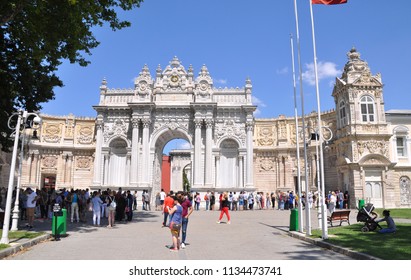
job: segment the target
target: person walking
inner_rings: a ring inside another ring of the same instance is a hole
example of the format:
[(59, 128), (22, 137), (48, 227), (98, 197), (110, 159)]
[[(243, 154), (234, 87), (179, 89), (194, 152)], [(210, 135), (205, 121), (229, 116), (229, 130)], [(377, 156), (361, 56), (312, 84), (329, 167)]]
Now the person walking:
[(206, 203), (206, 207), (205, 211), (209, 211), (210, 199), (210, 194), (208, 190), (207, 192), (204, 196), (204, 199)]
[(174, 206), (173, 191), (170, 191), (166, 197), (164, 201), (163, 210), (163, 216), (164, 216), (162, 225), (163, 227), (167, 227), (167, 219), (169, 215), (169, 213), (168, 209), (173, 207)]
[(144, 194), (144, 198), (145, 208), (146, 211), (151, 211), (151, 207), (150, 194), (149, 195), (148, 190), (146, 190)]
[(115, 221), (115, 211), (116, 207), (115, 198), (116, 194), (114, 190), (110, 193), (110, 194), (106, 196), (106, 201), (108, 212), (108, 223), (107, 227), (111, 229), (114, 225)]
[(126, 214), (126, 221), (131, 221), (133, 216), (133, 197), (130, 191), (131, 190), (127, 190), (126, 201), (126, 206), (125, 210)]
[(27, 198), (27, 204), (26, 208), (28, 224), (27, 225), (28, 228), (31, 229), (33, 228), (34, 218), (37, 200), (38, 198), (37, 193), (32, 190), (31, 188), (27, 188), (26, 190)]
[(331, 215), (335, 210), (337, 198), (334, 191), (332, 191), (330, 197), (329, 195), (329, 199), (328, 208)]
[(192, 198), (189, 193), (185, 193), (184, 195), (184, 199), (181, 205), (183, 209), (182, 214), (182, 232), (181, 243), (181, 247), (183, 250), (186, 246), (187, 227), (188, 227), (189, 216), (191, 215), (193, 211), (192, 202)]
[(215, 203), (215, 198), (216, 200), (214, 192), (211, 192), (210, 201), (210, 210), (213, 211), (214, 211)]
[(74, 216), (76, 216), (76, 221), (78, 224), (79, 220), (79, 206), (78, 201), (79, 203), (78, 191), (76, 190), (71, 190), (71, 222), (72, 224), (74, 220)]
[(173, 247), (170, 248), (170, 251), (177, 252), (180, 248), (180, 241), (179, 237), (182, 224), (182, 215), (183, 209), (180, 203), (182, 202), (182, 198), (180, 197), (173, 197), (174, 203), (173, 209), (168, 206), (167, 206), (169, 215), (172, 215), (170, 221), (170, 229), (172, 237)]
[(221, 206), (221, 210), (219, 220), (218, 219), (217, 223), (220, 224), (224, 214), (226, 215), (227, 219), (227, 224), (229, 224), (231, 223), (229, 211), (230, 203), (228, 199), (228, 195), (225, 191), (222, 195)]
[(93, 215), (93, 225), (96, 226), (100, 226), (101, 212), (101, 206), (103, 203), (103, 202), (100, 197), (100, 194), (96, 191), (95, 190), (93, 197), (91, 201), (92, 205)]

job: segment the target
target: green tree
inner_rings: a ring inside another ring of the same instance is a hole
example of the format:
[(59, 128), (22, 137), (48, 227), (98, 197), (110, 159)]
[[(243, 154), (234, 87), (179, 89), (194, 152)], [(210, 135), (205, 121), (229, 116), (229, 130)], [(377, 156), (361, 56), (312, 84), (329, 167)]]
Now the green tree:
[(91, 55), (91, 50), (97, 47), (99, 43), (92, 33), (92, 28), (96, 26), (102, 26), (107, 23), (110, 27), (114, 31), (130, 26), (130, 22), (118, 19), (117, 12), (122, 10), (127, 11), (139, 7), (143, 0), (0, 0), (0, 21), (1, 25), (0, 42), (0, 144), (5, 151), (10, 147), (9, 130), (7, 124), (7, 120), (11, 113), (20, 109), (25, 109), (29, 111), (36, 111), (41, 109), (40, 103), (49, 101), (55, 98), (54, 88), (63, 86), (63, 83), (55, 73), (63, 60), (67, 60), (71, 63), (86, 66), (91, 62), (86, 60), (85, 55)]

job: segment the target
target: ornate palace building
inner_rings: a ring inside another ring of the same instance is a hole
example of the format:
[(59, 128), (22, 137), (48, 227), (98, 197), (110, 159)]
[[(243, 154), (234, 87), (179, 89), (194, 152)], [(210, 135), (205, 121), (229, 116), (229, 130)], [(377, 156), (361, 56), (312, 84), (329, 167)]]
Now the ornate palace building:
[[(23, 162), (22, 187), (90, 188), (95, 189), (118, 188), (137, 190), (149, 190), (153, 197), (161, 188), (162, 151), (168, 141), (178, 138), (185, 139), (190, 145), (189, 149), (173, 155), (172, 170), (187, 170), (192, 191), (254, 191), (271, 192), (296, 190), (298, 185), (297, 150), (297, 140), (302, 154), (303, 147), (307, 147), (307, 162), (300, 158), (300, 170), (301, 184), (316, 192), (318, 184), (318, 144), (323, 142), (325, 188), (326, 192), (334, 190), (348, 191), (351, 196), (351, 208), (357, 204), (358, 199), (366, 199), (379, 208), (411, 207), (411, 147), (409, 139), (411, 124), (411, 111), (385, 111), (381, 76), (372, 74), (367, 64), (353, 48), (348, 54), (348, 61), (344, 68), (342, 76), (337, 78), (332, 94), (336, 107), (321, 115), (324, 138), (328, 141), (316, 141), (315, 137), (304, 140), (301, 135), (302, 119), (298, 120), (298, 130), (294, 118), (283, 116), (271, 119), (254, 119), (253, 114), (256, 108), (251, 102), (252, 86), (248, 78), (243, 88), (215, 88), (207, 68), (203, 66), (198, 76), (194, 77), (192, 66), (187, 69), (175, 57), (165, 69), (157, 68), (153, 78), (145, 65), (131, 90), (108, 89), (105, 79), (100, 87), (100, 103), (94, 107), (97, 113), (97, 118), (78, 118), (71, 115), (62, 117), (42, 115), (43, 120), (38, 140), (31, 140), (28, 144)], [(313, 112), (305, 117), (307, 135), (311, 135), (317, 127), (317, 114)], [(175, 182), (183, 182), (178, 174), (173, 174)], [(171, 184), (175, 191), (184, 187)], [(8, 186), (2, 174), (2, 186)], [(305, 166), (308, 171), (305, 179)]]

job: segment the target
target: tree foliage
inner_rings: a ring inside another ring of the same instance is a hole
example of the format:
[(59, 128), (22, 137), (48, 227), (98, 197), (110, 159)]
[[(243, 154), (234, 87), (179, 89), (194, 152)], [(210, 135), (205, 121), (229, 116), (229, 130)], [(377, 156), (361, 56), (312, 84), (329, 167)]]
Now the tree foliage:
[(103, 26), (106, 22), (113, 31), (130, 26), (129, 22), (118, 19), (117, 12), (121, 10), (127, 11), (139, 7), (143, 0), (0, 0), (0, 22), (1, 26), (0, 37), (0, 144), (3, 150), (7, 150), (11, 146), (8, 138), (10, 132), (7, 126), (7, 120), (11, 113), (20, 109), (25, 109), (29, 111), (36, 111), (42, 109), (40, 104), (55, 99), (54, 88), (63, 86), (63, 83), (55, 73), (64, 59), (86, 67), (90, 62), (86, 60), (85, 55), (91, 55), (91, 50), (97, 47), (99, 43), (93, 35), (91, 28), (95, 26)]

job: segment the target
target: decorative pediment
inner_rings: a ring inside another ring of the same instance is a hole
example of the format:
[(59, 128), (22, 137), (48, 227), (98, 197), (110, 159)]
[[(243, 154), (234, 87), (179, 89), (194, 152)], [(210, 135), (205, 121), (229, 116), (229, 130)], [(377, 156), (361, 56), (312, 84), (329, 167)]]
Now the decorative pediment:
[(195, 81), (195, 89), (196, 101), (209, 101), (211, 100), (211, 96), (213, 92), (213, 82), (212, 78), (211, 78), (207, 68), (205, 65), (203, 65), (199, 74)]
[(152, 93), (152, 89), (153, 81), (147, 65), (144, 65), (144, 66), (138, 77), (135, 80), (135, 89), (137, 94), (140, 95), (148, 95)]
[(108, 139), (112, 139), (114, 137), (122, 136), (127, 135), (127, 124), (121, 119), (116, 119), (113, 123), (109, 123), (105, 124), (104, 129), (103, 136), (106, 142), (108, 142)]
[(359, 160), (358, 164), (362, 166), (388, 166), (392, 165), (391, 161), (389, 159), (384, 156), (376, 154), (368, 154)]
[(368, 86), (377, 87), (381, 87), (382, 85), (381, 81), (376, 78), (377, 77), (372, 76), (370, 72), (365, 72), (351, 84), (355, 85), (353, 86)]
[(188, 73), (184, 67), (176, 56), (170, 61), (170, 65), (167, 66), (164, 71), (160, 75), (161, 68), (157, 68), (157, 74), (155, 87), (161, 91), (157, 91), (157, 94), (161, 94), (161, 92), (171, 93), (187, 92), (187, 90), (193, 88), (192, 71), (192, 67), (189, 68)]

